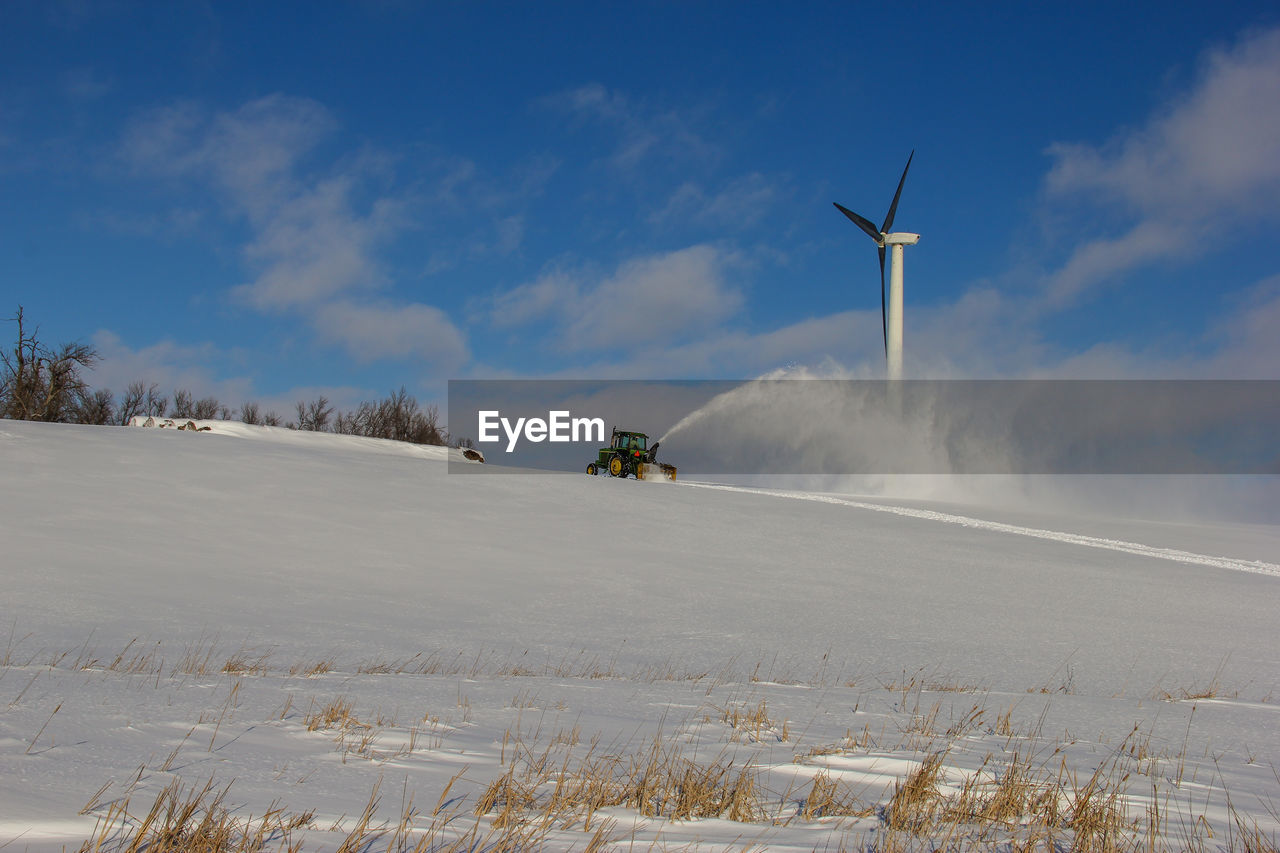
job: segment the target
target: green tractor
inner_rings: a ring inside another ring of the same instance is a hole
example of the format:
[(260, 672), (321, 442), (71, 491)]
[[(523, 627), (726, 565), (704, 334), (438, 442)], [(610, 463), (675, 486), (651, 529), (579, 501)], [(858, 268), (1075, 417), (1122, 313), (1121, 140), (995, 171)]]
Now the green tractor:
[(649, 479), (660, 478), (672, 481), (676, 480), (676, 466), (656, 462), (659, 441), (648, 447), (648, 436), (644, 433), (613, 428), (610, 446), (599, 449), (597, 459), (587, 464), (586, 473), (593, 476), (605, 472), (612, 476), (623, 478), (633, 475), (638, 479)]

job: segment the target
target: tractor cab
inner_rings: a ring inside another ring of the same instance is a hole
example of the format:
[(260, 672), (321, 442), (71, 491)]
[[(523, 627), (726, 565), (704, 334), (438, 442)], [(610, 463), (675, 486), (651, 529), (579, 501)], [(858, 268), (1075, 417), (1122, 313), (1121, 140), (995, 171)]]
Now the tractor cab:
[(647, 449), (647, 434), (615, 430), (611, 446), (614, 450), (626, 453), (644, 453)]

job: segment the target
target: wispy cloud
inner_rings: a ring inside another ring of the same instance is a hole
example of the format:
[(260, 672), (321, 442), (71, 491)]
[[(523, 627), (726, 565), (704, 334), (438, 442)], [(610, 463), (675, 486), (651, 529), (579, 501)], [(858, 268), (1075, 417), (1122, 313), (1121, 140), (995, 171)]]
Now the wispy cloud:
[(1206, 367), (1206, 374), (1218, 378), (1280, 378), (1280, 273), (1260, 282), (1248, 291), (1234, 310), (1211, 325), (1208, 334), (1209, 341), (1218, 345), (1217, 351)]
[(419, 303), (403, 304), (378, 303), (366, 304), (339, 301), (324, 305), (315, 314), (315, 324), (323, 339), (339, 343), (361, 361), (414, 356), (422, 358), (439, 374), (446, 374), (460, 367), (468, 357), (467, 345), (463, 336), (444, 313), (435, 307)]
[(1202, 252), (1216, 240), (1230, 239), (1227, 230), (1257, 217), (1273, 219), (1280, 215), (1280, 111), (1273, 106), (1280, 102), (1280, 29), (1251, 34), (1232, 47), (1212, 51), (1206, 56), (1193, 87), (1135, 129), (1126, 131), (1101, 145), (1057, 143), (1048, 150), (1055, 163), (1045, 180), (1048, 197), (1054, 201), (1082, 200), (1093, 207), (1094, 218), (1108, 223), (1120, 219), (1119, 236), (1084, 241), (1047, 284), (1050, 300), (1064, 303), (1130, 269), (1164, 259)]
[(767, 214), (780, 195), (778, 185), (757, 171), (732, 180), (717, 190), (709, 192), (699, 183), (694, 181), (685, 182), (674, 191), (663, 208), (650, 215), (650, 221), (659, 224), (691, 222), (721, 227), (746, 228), (756, 224)]
[(299, 175), (301, 161), (336, 128), (336, 121), (322, 105), (307, 99), (273, 95), (250, 102), (233, 111), (210, 116), (196, 104), (183, 103), (150, 112), (132, 125), (126, 133), (121, 152), (139, 173), (209, 181), (234, 213), (245, 217), (254, 228), (254, 236), (244, 251), (247, 262), (260, 273), (255, 280), (235, 288), (235, 295), (254, 307), (265, 310), (306, 306), (379, 281), (382, 275), (372, 249), (395, 232), (392, 199), (376, 199), (365, 212), (355, 211), (349, 195), (357, 175), (342, 173), (306, 180)]
[(658, 108), (635, 102), (624, 93), (610, 89), (597, 81), (547, 96), (537, 102), (540, 107), (569, 115), (582, 123), (597, 123), (615, 134), (614, 148), (607, 159), (612, 166), (624, 171), (631, 171), (655, 159), (670, 160), (693, 159), (707, 161), (715, 158), (717, 149), (695, 130), (693, 119), (678, 110)]
[(245, 368), (243, 353), (221, 349), (209, 343), (194, 344), (165, 339), (144, 348), (131, 348), (114, 332), (100, 331), (91, 338), (100, 358), (89, 373), (93, 387), (111, 390), (119, 398), (131, 382), (142, 382), (146, 385), (156, 384), (161, 395), (167, 396), (179, 388), (189, 390), (197, 397), (212, 396), (233, 407), (239, 404), (250, 391), (253, 382), (247, 375), (233, 375)]
[(560, 160), (543, 154), (528, 157), (499, 174), (489, 173), (471, 160), (453, 155), (437, 155), (430, 158), (427, 168), (430, 178), (419, 190), (418, 206), (424, 211), (428, 231), (433, 234), (449, 233), (447, 239), (432, 239), (420, 274), (430, 276), (458, 268), (470, 261), (509, 257), (525, 246), (527, 205), (545, 191), (547, 184), (560, 168)]
[(261, 271), (254, 281), (238, 286), (232, 293), (257, 308), (267, 310), (309, 306), (354, 290), (369, 290), (386, 281), (375, 251), (398, 231), (401, 203), (391, 198), (377, 199), (364, 214), (353, 210), (350, 200), (352, 178), (345, 176), (326, 180), (306, 188), (279, 202), (269, 216), (262, 217), (256, 237), (245, 250), (246, 258)]
[(81, 67), (67, 70), (62, 74), (61, 81), (63, 92), (72, 99), (81, 100), (90, 100), (99, 98), (109, 93), (115, 88), (114, 83), (110, 78), (99, 73), (96, 69), (88, 67)]
[(1088, 240), (1075, 247), (1068, 261), (1050, 277), (1046, 294), (1049, 306), (1057, 307), (1069, 304), (1086, 291), (1127, 271), (1152, 262), (1193, 254), (1196, 250), (1196, 241), (1205, 229), (1186, 222), (1172, 222), (1149, 219), (1138, 223), (1118, 237)]
[[(397, 304), (369, 295), (382, 292), (392, 282), (380, 259), (381, 249), (404, 230), (408, 221), (407, 200), (377, 191), (371, 176), (386, 170), (384, 159), (373, 155), (346, 157), (326, 166), (315, 152), (337, 131), (338, 122), (324, 106), (312, 100), (276, 94), (258, 99), (231, 111), (213, 114), (188, 101), (143, 114), (125, 133), (120, 152), (137, 174), (206, 182), (223, 202), (228, 213), (249, 223), (252, 235), (242, 251), (254, 278), (230, 289), (233, 297), (259, 311), (296, 314), (309, 320), (322, 340), (339, 345), (361, 360), (429, 354), (453, 366), (467, 352), (463, 335), (440, 310), (425, 304)], [(509, 252), (522, 235), (519, 219), (500, 223), (495, 244)], [(454, 183), (440, 186), (446, 195), (471, 177), (463, 167)], [(374, 301), (362, 305), (354, 299), (361, 294)]]
[(338, 126), (329, 111), (316, 101), (277, 94), (254, 100), (231, 112), (210, 114), (195, 102), (186, 101), (145, 112), (125, 130), (120, 154), (139, 174), (206, 178), (244, 213), (256, 219), (270, 216), (274, 209), (298, 191), (294, 171), (299, 161)]
[(552, 269), (534, 281), (500, 295), (492, 302), (491, 321), (497, 326), (515, 326), (550, 317), (564, 348), (571, 350), (596, 350), (660, 345), (698, 333), (704, 333), (738, 311), (743, 302), (742, 292), (728, 281), (728, 271), (742, 262), (736, 253), (708, 245), (699, 245), (676, 251), (625, 260), (611, 275), (593, 276), (583, 271)]

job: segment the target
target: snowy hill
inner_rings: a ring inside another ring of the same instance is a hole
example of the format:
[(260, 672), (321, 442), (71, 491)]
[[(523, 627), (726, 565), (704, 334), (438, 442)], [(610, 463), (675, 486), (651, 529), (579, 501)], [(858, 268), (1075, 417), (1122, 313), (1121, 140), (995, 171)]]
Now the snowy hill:
[[(1175, 844), (1280, 831), (1276, 810), (1280, 666), (1280, 531), (1270, 526), (1135, 522), (682, 483), (667, 484), (560, 475), (450, 473), (445, 449), (212, 421), (210, 432), (32, 424), (0, 423), (0, 528), (6, 648), (0, 660), (0, 841), (21, 850), (78, 846), (117, 803), (137, 815), (171, 782), (232, 784), (225, 801), (233, 817), (260, 816), (270, 803), (315, 817), (293, 831), (307, 849), (334, 849), (348, 836), (379, 778), (383, 799), (373, 824), (396, 827), (411, 797), (416, 810), (398, 843), (444, 846), (469, 832), (493, 845), (518, 823), (501, 811), (527, 818), (525, 846), (583, 849), (590, 843), (725, 847), (753, 842), (791, 850), (887, 843), (894, 833), (925, 836), (951, 824), (976, 837), (983, 820), (934, 814), (929, 825), (895, 821), (894, 785), (942, 755), (932, 802), (1001, 776), (979, 769), (1035, 753), (1045, 786), (1066, 767), (1081, 784), (1102, 767), (1125, 833), (1161, 831)], [(619, 803), (562, 813), (550, 808), (535, 756), (551, 755), (561, 778), (593, 755), (644, 756), (657, 739), (700, 768), (726, 761), (755, 780), (753, 812), (674, 820), (683, 814)], [(510, 770), (530, 793), (478, 808), (486, 789)], [(858, 808), (807, 808), (818, 779), (829, 780)], [(1087, 829), (1080, 817), (1045, 823), (1065, 838)], [(317, 711), (343, 698), (350, 712), (317, 724)], [(1000, 831), (1014, 836), (1043, 819), (1029, 812)]]

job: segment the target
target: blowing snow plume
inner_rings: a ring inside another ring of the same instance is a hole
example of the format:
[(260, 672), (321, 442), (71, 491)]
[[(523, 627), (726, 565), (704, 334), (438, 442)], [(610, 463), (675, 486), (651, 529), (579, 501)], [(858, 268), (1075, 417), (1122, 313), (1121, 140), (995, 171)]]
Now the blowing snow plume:
[(1259, 519), (1258, 496), (1276, 492), (1280, 455), (1271, 437), (1280, 433), (1280, 383), (1272, 381), (915, 381), (895, 382), (766, 378), (728, 388), (676, 423), (661, 439), (665, 446), (678, 447), (689, 474), (734, 475), (734, 479), (815, 488), (899, 496), (1010, 502), (1034, 497), (1052, 503), (1081, 503), (1102, 510), (1109, 498), (1119, 507), (1167, 514), (1173, 510), (1221, 515)]

